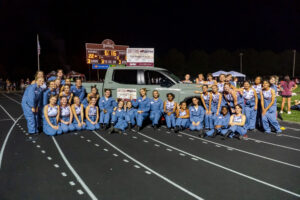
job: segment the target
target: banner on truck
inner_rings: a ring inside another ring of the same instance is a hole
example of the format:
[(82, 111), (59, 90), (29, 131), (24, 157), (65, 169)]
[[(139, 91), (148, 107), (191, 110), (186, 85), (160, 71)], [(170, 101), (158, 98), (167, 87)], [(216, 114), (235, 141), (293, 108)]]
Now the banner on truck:
[(127, 66), (149, 66), (153, 67), (154, 65), (154, 48), (127, 48), (127, 54), (126, 52), (127, 60)]
[(133, 100), (137, 99), (137, 90), (132, 88), (117, 88), (117, 99), (121, 99), (126, 101), (130, 101), (131, 99)]

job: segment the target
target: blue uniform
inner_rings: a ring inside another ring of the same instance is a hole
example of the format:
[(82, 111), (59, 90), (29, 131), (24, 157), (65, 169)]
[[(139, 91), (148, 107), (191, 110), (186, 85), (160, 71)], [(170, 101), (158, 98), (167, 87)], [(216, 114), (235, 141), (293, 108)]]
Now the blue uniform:
[(152, 121), (152, 125), (158, 125), (158, 124), (163, 112), (163, 101), (159, 98), (158, 100), (154, 100), (154, 99), (153, 97), (150, 101), (150, 120)]
[[(202, 106), (198, 106), (197, 110), (195, 107), (196, 106), (190, 106), (189, 110), (190, 116), (190, 130), (198, 130), (198, 131), (202, 129), (203, 128), (203, 124), (205, 111)], [(198, 126), (195, 126), (191, 123), (194, 122), (200, 122)]]
[[(206, 114), (206, 109), (205, 111), (205, 117), (204, 115), (205, 127), (207, 129), (213, 129), (213, 125), (212, 114)], [(210, 96), (208, 92), (205, 96), (205, 94), (202, 94), (202, 97), (204, 100), (205, 105), (208, 110), (209, 110), (209, 106)]]
[(28, 133), (32, 134), (37, 133), (38, 133), (39, 122), (39, 118), (38, 113), (33, 113), (31, 109), (33, 108), (40, 107), (39, 104), (40, 106), (42, 95), (42, 88), (38, 87), (37, 84), (32, 84), (27, 87), (22, 98), (22, 106), (24, 114), (25, 117), (27, 121)]
[(54, 95), (52, 96), (58, 95), (57, 91), (54, 89), (52, 92), (50, 88), (48, 89), (45, 91), (44, 90), (43, 97), (43, 106), (47, 105), (49, 102), (49, 100), (50, 96)]
[[(71, 93), (72, 94), (70, 91), (68, 95), (66, 94), (64, 93), (66, 92), (62, 92), (62, 96), (59, 98), (64, 97), (68, 98), (67, 99), (67, 101), (68, 103), (71, 97)], [(56, 104), (60, 105), (60, 99), (58, 99), (58, 103)]]
[(136, 123), (135, 118), (136, 120), (137, 111), (136, 109), (132, 107), (133, 108), (128, 109), (127, 107), (126, 113), (126, 117), (125, 115), (127, 123), (131, 123), (132, 126), (135, 126)]
[[(232, 137), (237, 134), (242, 135), (242, 136), (246, 134), (247, 132), (247, 128), (245, 126), (241, 126), (233, 125), (235, 126), (230, 126), (229, 130), (233, 131), (232, 132), (232, 134), (228, 137)], [(237, 115), (233, 115), (233, 122), (237, 123), (241, 123), (242, 121), (242, 115), (238, 116)]]
[[(166, 113), (164, 115), (166, 122), (167, 127), (170, 128), (175, 127), (176, 123), (175, 125), (175, 112), (173, 112), (175, 106), (175, 102), (174, 101), (170, 102), (171, 101), (166, 101), (165, 106), (166, 111), (165, 111)], [(167, 114), (168, 112), (172, 114), (169, 115)]]
[[(211, 109), (212, 114), (215, 115), (217, 114), (218, 105), (219, 103), (219, 99), (221, 94), (219, 93), (215, 93), (217, 94), (212, 93)], [(221, 110), (222, 104), (222, 99), (221, 102), (220, 108)], [(219, 115), (220, 111), (219, 109), (219, 113), (218, 113)]]
[[(57, 78), (57, 76), (52, 76), (46, 80), (49, 82), (50, 81), (55, 81)], [(61, 85), (65, 85), (65, 80), (63, 79), (60, 80), (61, 82), (60, 81)]]
[[(75, 129), (79, 131), (80, 130), (84, 130), (86, 127), (86, 125), (82, 124), (81, 128), (80, 126), (79, 126), (77, 121), (74, 115), (73, 120), (73, 125), (75, 128)], [(81, 104), (80, 106), (74, 105), (75, 111), (76, 116), (77, 116), (80, 122), (82, 122), (81, 115)]]
[(143, 111), (140, 115), (138, 112), (136, 118), (137, 126), (142, 127), (143, 122), (146, 117), (148, 117), (150, 109), (150, 100), (147, 96), (144, 100), (142, 97), (138, 97), (136, 101), (132, 100), (132, 105), (137, 108), (137, 111)]
[(262, 91), (262, 85), (260, 84), (256, 85), (251, 86), (255, 89), (257, 95), (258, 101), (257, 109), (256, 114), (256, 126), (257, 128), (261, 128), (262, 126), (262, 115), (261, 100), (260, 92)]
[(117, 109), (112, 115), (112, 123), (114, 123), (114, 128), (120, 129), (120, 130), (124, 131), (128, 125), (126, 119), (126, 113), (122, 108), (121, 110)]
[[(60, 119), (66, 122), (68, 122), (70, 120), (70, 116), (71, 110), (70, 106), (62, 107), (61, 105), (60, 110)], [(74, 131), (75, 129), (74, 125), (72, 123), (67, 125), (68, 124), (65, 124), (61, 122), (60, 125), (63, 132), (64, 133), (66, 133), (70, 131)]]
[[(99, 101), (99, 107), (101, 112), (100, 113), (100, 124), (109, 124), (114, 107), (118, 106), (117, 105), (117, 102), (111, 97), (107, 98), (105, 97), (101, 97)], [(103, 110), (104, 108), (107, 112), (105, 114)]]
[[(50, 107), (52, 106), (48, 105), (47, 113), (49, 120), (50, 121), (52, 125), (60, 127), (58, 129), (58, 130), (52, 128), (48, 123), (45, 117), (44, 116), (43, 119), (43, 132), (47, 135), (53, 136), (54, 135), (58, 134), (62, 134), (62, 130), (58, 123), (57, 122), (56, 118), (58, 114), (58, 106)], [(45, 114), (43, 115), (45, 116)]]
[[(270, 133), (271, 131), (271, 126), (273, 126), (278, 133), (282, 132), (280, 128), (280, 126), (276, 118), (276, 112), (277, 110), (275, 100), (273, 104), (271, 107), (270, 107), (264, 116), (262, 116), (262, 123), (264, 130), (266, 133)], [(264, 107), (267, 108), (271, 102), (272, 100), (272, 95), (271, 91), (274, 90), (270, 88), (269, 90), (263, 90), (262, 92), (263, 96), (261, 98), (265, 99), (264, 100)]]
[(219, 133), (223, 135), (227, 133), (230, 119), (230, 115), (228, 112), (227, 115), (224, 116), (223, 114), (217, 115), (219, 116), (214, 116), (213, 119), (214, 123), (214, 127), (218, 125), (221, 125), (222, 127), (215, 130), (215, 129), (210, 130), (207, 132), (206, 133), (207, 136), (212, 136), (214, 132), (214, 131), (218, 131), (216, 132)]
[(84, 100), (85, 95), (86, 91), (84, 87), (82, 86), (79, 88), (78, 88), (74, 85), (75, 86), (71, 86), (70, 91), (74, 94), (72, 95), (77, 96), (79, 97), (81, 102)]
[(223, 92), (224, 88), (224, 83), (217, 83), (218, 88), (218, 92), (221, 93)]
[[(95, 106), (91, 107), (93, 106), (89, 106), (89, 110), (88, 115), (91, 121), (95, 122), (97, 118), (97, 107)], [(99, 123), (94, 124), (90, 124), (92, 123), (87, 119), (86, 120), (86, 129), (89, 130), (96, 130), (100, 128)]]
[(253, 91), (254, 90), (250, 88), (249, 91), (245, 90), (243, 92), (244, 106), (245, 104), (244, 111), (244, 112), (246, 116), (246, 122), (245, 126), (247, 129), (247, 130), (251, 129), (255, 129), (256, 119), (257, 112), (255, 109), (255, 90)]
[(189, 110), (181, 110), (180, 108), (179, 113), (179, 117), (177, 118), (175, 123), (176, 125), (177, 126), (181, 128), (188, 128), (190, 124), (189, 121), (190, 123), (190, 119), (188, 118), (180, 118), (187, 115), (187, 111)]
[[(227, 94), (223, 93), (223, 104), (228, 106), (228, 107), (231, 113), (231, 108), (235, 108), (234, 99), (232, 94), (230, 93)], [(236, 92), (237, 103), (241, 105), (242, 107), (243, 108), (244, 108), (244, 104), (242, 95), (238, 92)]]

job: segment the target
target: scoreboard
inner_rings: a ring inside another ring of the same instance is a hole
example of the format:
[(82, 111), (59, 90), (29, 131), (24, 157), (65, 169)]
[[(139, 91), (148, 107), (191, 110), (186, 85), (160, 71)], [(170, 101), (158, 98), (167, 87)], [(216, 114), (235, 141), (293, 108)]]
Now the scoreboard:
[(86, 43), (86, 58), (87, 64), (91, 64), (110, 65), (126, 65), (126, 51), (129, 46), (121, 45), (116, 45), (113, 41), (109, 39), (105, 39), (101, 44), (91, 43)]

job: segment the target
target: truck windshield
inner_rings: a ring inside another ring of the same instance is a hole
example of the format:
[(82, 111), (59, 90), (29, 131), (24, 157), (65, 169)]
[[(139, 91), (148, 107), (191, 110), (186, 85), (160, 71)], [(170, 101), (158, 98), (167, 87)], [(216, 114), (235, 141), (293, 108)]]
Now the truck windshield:
[(162, 70), (161, 72), (166, 75), (173, 79), (176, 83), (180, 83), (180, 79), (174, 74), (171, 72), (166, 70)]

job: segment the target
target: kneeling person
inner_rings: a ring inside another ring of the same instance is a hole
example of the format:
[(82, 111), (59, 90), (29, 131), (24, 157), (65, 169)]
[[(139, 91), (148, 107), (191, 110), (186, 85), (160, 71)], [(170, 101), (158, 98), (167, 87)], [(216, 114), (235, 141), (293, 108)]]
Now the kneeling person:
[(236, 136), (239, 138), (237, 139), (242, 139), (242, 138), (247, 132), (247, 128), (245, 127), (246, 117), (246, 116), (242, 114), (242, 106), (238, 104), (238, 105), (235, 106), (235, 114), (231, 115), (229, 123), (230, 127), (226, 134), (225, 133), (224, 138)]
[(214, 129), (207, 131), (206, 134), (208, 136), (214, 137), (218, 134), (222, 134), (223, 135), (227, 133), (230, 119), (230, 115), (226, 106), (223, 106), (221, 109), (221, 114), (218, 115), (213, 117), (214, 125)]
[(49, 104), (45, 105), (44, 109), (43, 124), (43, 132), (47, 135), (53, 136), (57, 134), (61, 134), (62, 132), (62, 130), (58, 123), (59, 121), (60, 111), (59, 107), (56, 103), (57, 101), (57, 97), (55, 96), (50, 96), (49, 100)]
[(60, 107), (60, 122), (61, 128), (64, 134), (70, 131), (74, 131), (75, 129), (74, 125), (72, 124), (73, 118), (73, 112), (72, 114), (70, 106), (67, 102), (67, 97), (63, 96), (62, 98), (61, 96), (60, 102), (61, 106)]
[(86, 116), (86, 128), (87, 130), (91, 130), (93, 131), (99, 129), (100, 127), (99, 122), (98, 124), (99, 118), (99, 110), (97, 106), (95, 105), (96, 103), (96, 98), (94, 97), (92, 97), (89, 104), (86, 108), (85, 112)]
[(84, 121), (84, 107), (82, 103), (81, 105), (80, 98), (76, 96), (74, 98), (74, 103), (71, 107), (74, 118), (73, 116), (73, 124), (76, 130), (84, 130), (86, 126), (85, 122)]
[(122, 134), (128, 125), (126, 121), (126, 113), (123, 107), (124, 107), (124, 103), (123, 101), (119, 101), (118, 106), (114, 112), (112, 114), (112, 123), (109, 132), (110, 134), (114, 132), (116, 132), (120, 134)]
[(180, 130), (182, 130), (189, 127), (189, 117), (190, 119), (189, 109), (187, 109), (187, 105), (186, 102), (181, 102), (179, 107), (179, 105), (178, 104), (178, 108), (176, 112), (176, 118), (177, 116), (176, 122), (176, 126), (174, 131), (177, 133)]

